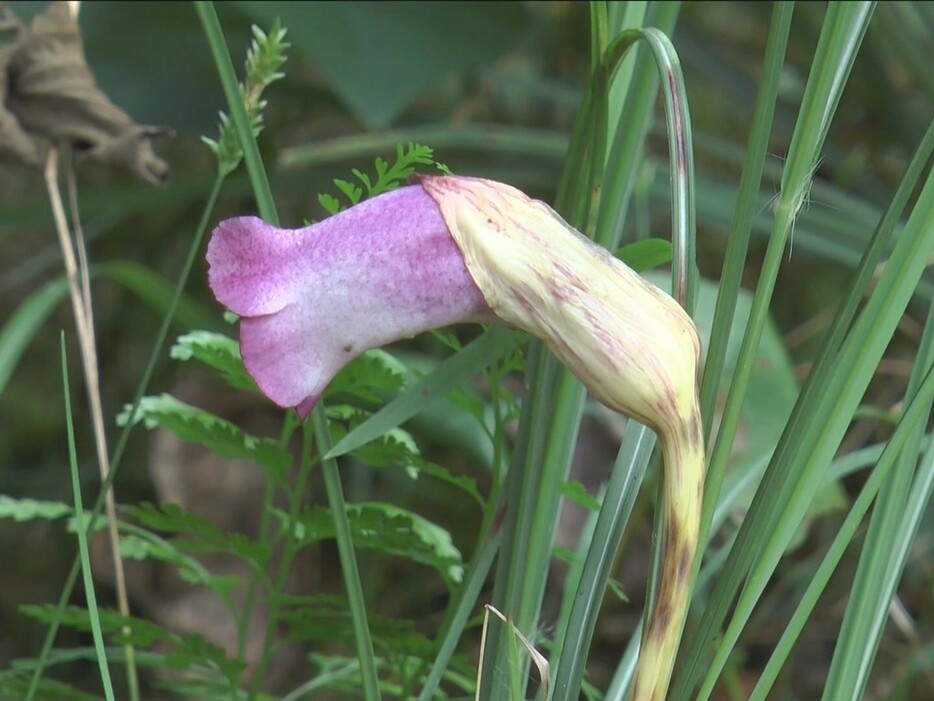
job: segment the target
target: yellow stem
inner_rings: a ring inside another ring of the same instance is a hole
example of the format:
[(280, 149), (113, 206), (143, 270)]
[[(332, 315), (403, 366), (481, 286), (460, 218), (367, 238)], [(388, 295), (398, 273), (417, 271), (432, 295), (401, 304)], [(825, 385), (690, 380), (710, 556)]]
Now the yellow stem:
[(644, 632), (631, 699), (635, 701), (664, 701), (674, 666), (690, 600), (693, 565), (697, 550), (705, 471), (705, 455), (699, 409), (679, 427), (660, 436), (664, 463), (664, 495), (663, 534), (664, 540), (662, 566), (657, 595)]

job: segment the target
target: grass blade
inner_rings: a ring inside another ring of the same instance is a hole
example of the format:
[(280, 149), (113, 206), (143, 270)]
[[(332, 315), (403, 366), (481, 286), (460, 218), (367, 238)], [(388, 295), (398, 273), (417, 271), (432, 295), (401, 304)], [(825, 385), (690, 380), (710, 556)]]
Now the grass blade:
[[(804, 513), (831, 460), (923, 271), (927, 258), (934, 249), (934, 178), (929, 178), (872, 296), (857, 321), (830, 374), (826, 390), (822, 393), (812, 420), (804, 430), (791, 459), (782, 468), (784, 472), (782, 490), (767, 497), (773, 505), (767, 522), (749, 517), (742, 529), (758, 527), (757, 559), (752, 566), (748, 580), (704, 686), (706, 694), (712, 689), (715, 672), (725, 661), (755, 603)], [(765, 499), (761, 489), (755, 500)]]
[(626, 432), (603, 499), (572, 606), (570, 610), (565, 635), (557, 639), (558, 644), (553, 701), (578, 699), (593, 635), (617, 548), (627, 523), (655, 444), (655, 435), (648, 429), (630, 421)]
[(444, 361), (428, 375), (420, 379), (338, 441), (324, 457), (332, 459), (353, 451), (405, 422), (416, 414), (429, 408), (430, 403), (441, 398), (451, 389), (463, 383), (475, 374), (497, 361), (513, 349), (522, 340), (522, 334), (494, 327)]
[[(871, 13), (872, 4), (830, 5), (827, 13), (793, 135), (776, 210), (776, 219), (753, 302), (748, 327), (743, 341), (717, 439), (710, 456), (709, 468), (714, 474), (724, 471), (739, 424), (741, 410), (744, 403), (754, 356), (759, 344), (786, 243), (806, 196), (826, 133)], [(774, 534), (771, 522), (778, 519), (781, 504), (769, 490), (769, 471), (776, 483), (785, 486), (792, 478), (787, 474), (788, 466), (779, 468), (774, 458), (727, 562), (730, 574), (722, 576), (714, 592), (713, 604), (706, 608), (698, 631), (686, 648), (686, 661), (672, 691), (672, 699), (688, 698), (691, 688), (703, 672), (705, 656), (700, 650), (707, 650), (713, 641), (715, 630), (725, 616), (731, 600), (742, 581), (742, 574), (762, 552), (762, 541)], [(716, 663), (712, 668), (707, 668), (705, 691), (709, 692), (720, 668)], [(769, 514), (768, 521), (758, 524), (755, 517), (759, 510)], [(725, 641), (720, 654), (725, 659), (723, 651), (732, 648), (733, 641)], [(783, 473), (779, 480), (778, 469)]]
[[(198, 1), (195, 5), (215, 61), (233, 122), (240, 139), (244, 158), (261, 217), (270, 224), (279, 225), (278, 214), (255, 137), (248, 118), (224, 36), (212, 2)], [(372, 639), (369, 632), (365, 602), (348, 521), (336, 461), (324, 458), (321, 463), (329, 505), (334, 519), (339, 556), (345, 581), (360, 665), (365, 698), (369, 700), (381, 698)], [(323, 403), (319, 402), (312, 413), (311, 420), (317, 446), (320, 453), (325, 456), (330, 450), (330, 436)]]
[[(890, 477), (882, 486), (872, 514), (828, 676), (824, 694), (825, 699), (862, 697), (880, 640), (883, 626), (888, 617), (889, 607), (908, 553), (892, 547), (899, 538), (899, 532), (906, 527), (905, 516), (917, 463), (917, 457), (924, 430), (922, 424), (917, 426), (906, 440), (906, 448), (899, 457), (897, 466)], [(920, 391), (918, 387), (934, 362), (934, 308), (929, 308), (927, 322), (906, 393), (906, 400), (915, 397)], [(929, 400), (923, 413), (930, 416), (931, 404)], [(904, 415), (899, 425), (908, 419)]]
[(76, 529), (84, 588), (91, 630), (103, 687), (107, 701), (114, 701), (115, 697), (98, 612), (88, 544), (88, 531), (83, 527), (85, 516), (81, 494), (80, 482), (75, 443), (75, 438), (67, 369), (67, 358), (64, 331), (61, 335), (61, 359), (69, 454), (69, 461), (75, 512)]
[[(835, 568), (842, 558), (859, 525), (911, 436), (919, 426), (923, 427), (921, 420), (930, 413), (931, 402), (934, 397), (934, 372), (928, 371), (922, 384), (915, 396), (907, 406), (900, 422), (871, 475), (851, 508), (838, 533), (817, 570), (776, 647), (751, 696), (749, 701), (764, 701), (795, 641), (806, 623)], [(824, 699), (861, 698), (861, 694), (850, 695), (846, 690), (843, 694), (829, 682), (824, 690)], [(868, 664), (847, 686), (864, 686), (868, 670)], [(888, 598), (882, 602), (882, 611), (888, 611)]]

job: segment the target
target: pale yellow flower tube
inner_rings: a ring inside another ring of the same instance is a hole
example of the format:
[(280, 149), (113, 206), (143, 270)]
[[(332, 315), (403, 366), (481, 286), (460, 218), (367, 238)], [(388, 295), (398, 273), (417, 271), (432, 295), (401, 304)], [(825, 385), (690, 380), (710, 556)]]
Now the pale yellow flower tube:
[(664, 554), (658, 593), (644, 633), (632, 697), (633, 701), (660, 701), (665, 698), (687, 612), (698, 535), (705, 466), (704, 447), (697, 395), (697, 373), (700, 345), (694, 323), (676, 302), (563, 221), (550, 207), (503, 183), (463, 177), (433, 177), (420, 180), (426, 192), (435, 200), (470, 273), (491, 309), (500, 319), (538, 336), (604, 405), (634, 417), (651, 427), (659, 435), (665, 466)]

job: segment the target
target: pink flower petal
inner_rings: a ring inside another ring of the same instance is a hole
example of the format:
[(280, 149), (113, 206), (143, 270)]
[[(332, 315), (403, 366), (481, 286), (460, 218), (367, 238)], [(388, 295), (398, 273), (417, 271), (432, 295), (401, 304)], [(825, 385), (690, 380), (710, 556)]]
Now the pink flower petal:
[(493, 320), (492, 314), (468, 271), (436, 204), (418, 184), (375, 197), (310, 227), (294, 230), (277, 229), (254, 217), (239, 217), (219, 223), (208, 246), (209, 284), (218, 300), (241, 317), (240, 343), (244, 365), (264, 393), (281, 407), (296, 407), (301, 417), (308, 415), (327, 384), (342, 367), (365, 350), (456, 322)]

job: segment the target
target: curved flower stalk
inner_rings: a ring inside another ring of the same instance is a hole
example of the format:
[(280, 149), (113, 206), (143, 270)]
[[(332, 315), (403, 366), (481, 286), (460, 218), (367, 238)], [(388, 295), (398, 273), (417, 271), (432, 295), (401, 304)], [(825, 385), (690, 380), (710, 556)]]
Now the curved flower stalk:
[(550, 207), (507, 185), (482, 179), (446, 176), (421, 178), (417, 184), (378, 196), (305, 229), (280, 231), (251, 216), (225, 220), (215, 230), (208, 248), (209, 282), (217, 300), (241, 316), (241, 351), (246, 368), (269, 399), (306, 417), (335, 373), (362, 351), (439, 326), (466, 321), (496, 322), (519, 327), (541, 339), (601, 403), (645, 422), (659, 434), (665, 465), (664, 555), (658, 593), (645, 630), (632, 699), (636, 701), (664, 700), (685, 618), (697, 541), (704, 472), (704, 452), (696, 389), (699, 342), (693, 322), (673, 300), (563, 221)]

